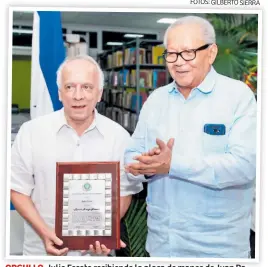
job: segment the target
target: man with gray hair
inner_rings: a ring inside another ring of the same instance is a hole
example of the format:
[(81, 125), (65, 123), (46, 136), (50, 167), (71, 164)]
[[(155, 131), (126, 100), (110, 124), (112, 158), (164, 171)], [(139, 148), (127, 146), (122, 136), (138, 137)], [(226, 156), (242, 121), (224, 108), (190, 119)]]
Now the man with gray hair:
[(249, 240), (252, 200), (256, 167), (256, 101), (253, 93), (244, 83), (219, 74), (212, 66), (217, 55), (218, 49), (216, 44), (214, 27), (206, 20), (196, 16), (187, 16), (179, 19), (167, 29), (164, 39), (165, 48), (164, 57), (173, 82), (154, 91), (142, 107), (137, 126), (125, 154), (126, 169), (134, 184), (148, 182), (147, 208), (148, 212), (148, 232), (146, 248), (151, 256), (201, 258), (248, 258), (250, 250)]
[[(95, 60), (88, 56), (79, 56), (64, 60), (57, 73), (57, 82), (59, 90), (59, 97), (64, 107), (60, 110), (24, 123), (20, 129), (12, 148), (11, 173), (11, 199), (16, 209), (25, 220), (23, 255), (81, 255), (81, 251), (68, 251), (68, 248), (58, 249), (55, 245), (62, 246), (62, 241), (54, 234), (55, 218), (56, 174), (56, 162), (95, 161), (121, 161), (120, 185), (121, 199), (120, 216), (124, 215), (131, 201), (131, 195), (140, 191), (141, 187), (130, 186), (124, 171), (123, 161), (125, 148), (129, 140), (129, 133), (118, 124), (98, 113), (95, 106), (101, 100), (104, 79), (102, 71)], [(89, 250), (94, 253), (101, 254), (107, 254), (111, 251), (97, 241), (96, 244), (89, 244)], [(125, 246), (122, 241), (120, 245)]]

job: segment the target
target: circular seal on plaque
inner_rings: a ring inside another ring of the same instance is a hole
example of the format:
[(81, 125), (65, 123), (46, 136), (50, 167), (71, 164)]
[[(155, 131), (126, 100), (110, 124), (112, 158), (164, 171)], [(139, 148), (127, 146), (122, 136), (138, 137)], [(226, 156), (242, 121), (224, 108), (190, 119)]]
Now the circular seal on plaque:
[(83, 184), (83, 190), (86, 191), (90, 191), (92, 187), (90, 183), (87, 182)]

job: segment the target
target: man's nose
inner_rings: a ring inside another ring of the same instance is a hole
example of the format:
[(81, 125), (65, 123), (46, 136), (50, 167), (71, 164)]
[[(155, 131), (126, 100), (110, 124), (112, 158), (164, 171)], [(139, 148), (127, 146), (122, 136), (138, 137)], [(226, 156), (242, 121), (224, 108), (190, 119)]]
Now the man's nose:
[(187, 62), (183, 59), (181, 55), (178, 55), (177, 60), (173, 63), (178, 66), (183, 65)]
[(84, 97), (84, 91), (82, 89), (81, 85), (77, 85), (77, 86), (74, 92), (73, 98), (77, 100), (83, 99)]

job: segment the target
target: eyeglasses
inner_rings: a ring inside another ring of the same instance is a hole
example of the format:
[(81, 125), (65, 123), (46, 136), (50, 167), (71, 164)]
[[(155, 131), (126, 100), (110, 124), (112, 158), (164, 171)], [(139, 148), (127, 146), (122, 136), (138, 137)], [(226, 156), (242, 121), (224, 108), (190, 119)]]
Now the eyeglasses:
[(190, 61), (195, 59), (196, 57), (196, 52), (199, 51), (207, 49), (211, 44), (206, 44), (196, 49), (191, 49), (182, 51), (178, 53), (179, 52), (169, 52), (166, 50), (163, 54), (163, 56), (166, 62), (171, 63), (173, 63), (177, 61), (179, 55), (180, 57), (186, 61)]

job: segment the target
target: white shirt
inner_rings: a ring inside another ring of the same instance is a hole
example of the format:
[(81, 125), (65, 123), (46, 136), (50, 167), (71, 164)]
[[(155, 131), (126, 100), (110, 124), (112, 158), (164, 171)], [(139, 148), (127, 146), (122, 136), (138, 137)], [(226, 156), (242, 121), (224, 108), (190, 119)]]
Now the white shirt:
[[(121, 161), (120, 186), (121, 196), (124, 196), (137, 193), (142, 190), (142, 186), (129, 182), (128, 177), (125, 173), (123, 162), (124, 152), (130, 137), (127, 131), (118, 124), (111, 120), (101, 115), (95, 110), (96, 117), (90, 127), (79, 137), (73, 128), (68, 125), (65, 118), (63, 108), (61, 110), (35, 119), (27, 122), (22, 125), (12, 147), (11, 174), (11, 189), (31, 197), (34, 204), (41, 216), (50, 227), (54, 228), (55, 220), (56, 173), (56, 162), (75, 161)], [(29, 224), (25, 222), (23, 253), (25, 255), (46, 255), (45, 248), (41, 239)]]

